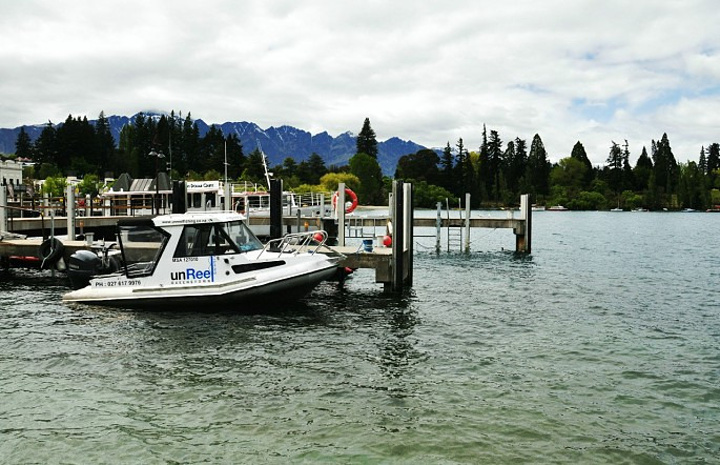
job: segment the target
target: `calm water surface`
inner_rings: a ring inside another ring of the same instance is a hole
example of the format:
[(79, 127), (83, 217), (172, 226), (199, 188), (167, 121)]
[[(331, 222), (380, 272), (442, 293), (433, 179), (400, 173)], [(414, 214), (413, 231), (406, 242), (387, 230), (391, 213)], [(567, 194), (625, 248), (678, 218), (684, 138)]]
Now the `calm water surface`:
[(303, 302), (286, 308), (173, 313), (157, 313), (63, 306), (59, 297), (69, 289), (63, 279), (20, 271), (0, 283), (0, 463), (642, 463), (720, 463), (720, 253), (718, 247), (719, 214), (537, 212), (534, 217), (533, 254), (528, 258), (513, 255), (514, 237), (508, 230), (473, 230), (471, 254), (434, 253), (434, 238), (417, 239), (414, 288), (401, 296), (385, 296), (370, 270), (360, 270), (344, 289), (324, 283)]

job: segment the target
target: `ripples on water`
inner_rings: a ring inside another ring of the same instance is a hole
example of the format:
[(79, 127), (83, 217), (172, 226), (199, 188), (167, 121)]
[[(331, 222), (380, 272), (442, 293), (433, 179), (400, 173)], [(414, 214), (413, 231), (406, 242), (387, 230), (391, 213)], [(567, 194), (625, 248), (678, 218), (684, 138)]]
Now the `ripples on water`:
[(535, 215), (532, 257), (519, 257), (510, 252), (515, 238), (507, 231), (474, 230), (472, 254), (433, 254), (431, 239), (419, 239), (415, 261), (415, 287), (401, 296), (385, 296), (369, 270), (360, 270), (343, 290), (325, 283), (301, 304), (272, 310), (165, 313), (122, 311), (61, 305), (60, 297), (67, 289), (63, 280), (20, 273), (0, 284), (1, 463), (317, 463), (717, 463), (720, 455), (720, 327), (718, 281), (720, 257), (704, 245), (717, 230), (720, 215), (545, 213)]

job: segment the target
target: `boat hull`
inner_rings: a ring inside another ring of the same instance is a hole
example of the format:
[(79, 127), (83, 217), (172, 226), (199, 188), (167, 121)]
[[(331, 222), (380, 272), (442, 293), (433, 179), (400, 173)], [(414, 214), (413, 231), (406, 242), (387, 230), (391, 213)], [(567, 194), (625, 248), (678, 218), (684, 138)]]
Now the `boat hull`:
[(231, 310), (235, 305), (258, 303), (266, 304), (296, 301), (311, 292), (320, 282), (331, 279), (336, 275), (337, 267), (333, 265), (305, 273), (292, 275), (269, 282), (258, 283), (254, 285), (241, 281), (234, 283), (225, 283), (213, 286), (202, 286), (172, 289), (165, 287), (127, 287), (101, 291), (91, 286), (66, 294), (63, 298), (63, 302), (129, 308), (158, 309), (216, 310)]

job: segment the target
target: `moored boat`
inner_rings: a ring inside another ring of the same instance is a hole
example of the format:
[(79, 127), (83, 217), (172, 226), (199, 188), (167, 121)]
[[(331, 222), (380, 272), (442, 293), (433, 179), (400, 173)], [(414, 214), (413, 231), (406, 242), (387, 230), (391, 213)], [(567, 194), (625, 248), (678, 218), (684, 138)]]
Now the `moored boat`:
[(83, 272), (83, 263), (88, 263), (86, 268), (100, 273), (89, 278), (87, 285), (64, 295), (62, 301), (113, 306), (177, 308), (181, 307), (207, 309), (209, 305), (224, 305), (255, 301), (265, 302), (294, 300), (306, 294), (322, 281), (330, 279), (336, 275), (342, 255), (325, 246), (327, 234), (323, 231), (294, 234), (262, 244), (246, 225), (242, 215), (232, 212), (207, 212), (178, 214), (119, 220), (117, 227), (118, 243), (121, 258), (118, 266), (108, 267), (107, 272), (101, 271), (94, 259), (84, 262), (81, 256), (71, 272)]

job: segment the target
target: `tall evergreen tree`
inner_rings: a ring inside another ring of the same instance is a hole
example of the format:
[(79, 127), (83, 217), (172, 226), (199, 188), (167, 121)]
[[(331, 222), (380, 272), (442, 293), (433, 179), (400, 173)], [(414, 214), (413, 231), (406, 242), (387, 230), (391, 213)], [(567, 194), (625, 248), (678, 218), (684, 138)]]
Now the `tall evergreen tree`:
[(635, 182), (634, 186), (634, 190), (641, 191), (648, 189), (650, 178), (653, 171), (653, 166), (652, 161), (645, 147), (643, 147), (641, 154), (638, 159), (634, 168), (633, 169), (633, 173)]
[(475, 173), (475, 168), (471, 159), (470, 154), (464, 145), (463, 139), (461, 137), (456, 144), (457, 154), (457, 162), (455, 167), (456, 173), (456, 179), (460, 182), (456, 191), (455, 190), (456, 195), (461, 196), (466, 193), (470, 193), (472, 201), (477, 203), (480, 199), (476, 199), (477, 185), (477, 177)]
[(456, 184), (454, 176), (455, 162), (453, 153), (449, 142), (448, 141), (443, 151), (440, 162), (440, 171), (441, 183), (440, 185), (450, 192), (455, 192), (457, 183)]
[(720, 173), (720, 144), (716, 143), (712, 143), (707, 149), (707, 155), (705, 171), (708, 181), (708, 186), (711, 188), (717, 187), (717, 180)]
[(627, 190), (632, 189), (635, 183), (633, 171), (629, 161), (630, 154), (629, 149), (629, 145), (627, 139), (625, 142), (623, 151), (622, 170), (622, 189)]
[(589, 189), (594, 178), (594, 172), (592, 164), (590, 161), (585, 149), (583, 145), (580, 141), (577, 141), (573, 148), (571, 153), (571, 157), (581, 162), (585, 165), (586, 169), (584, 176), (582, 188), (584, 189)]
[(549, 194), (549, 175), (551, 167), (547, 157), (547, 153), (541, 138), (539, 134), (535, 134), (532, 141), (528, 158), (526, 173), (526, 180), (529, 188), (535, 196), (543, 196)]
[(486, 200), (490, 198), (492, 190), (493, 175), (490, 164), (488, 143), (487, 130), (486, 125), (483, 123), (482, 142), (479, 149), (478, 164), (478, 171), (477, 182), (479, 186), (479, 193), (480, 200)]
[[(654, 153), (654, 172), (655, 182), (660, 195), (664, 195), (668, 196), (676, 193), (678, 170), (678, 166), (670, 145), (667, 134), (665, 132), (661, 139), (656, 145), (656, 149)], [(670, 199), (666, 198), (666, 202)]]
[(104, 176), (109, 170), (113, 175), (112, 163), (115, 147), (115, 143), (111, 131), (109, 122), (102, 110), (95, 125), (97, 159), (99, 167), (99, 175)]
[(34, 159), (36, 163), (43, 164), (52, 164), (59, 166), (57, 158), (57, 131), (50, 120), (44, 127), (39, 137), (35, 140), (33, 152), (35, 156)]
[(525, 173), (526, 171), (528, 155), (527, 150), (527, 144), (525, 140), (517, 137), (514, 142), (514, 154), (512, 160), (509, 161), (509, 170), (508, 183), (516, 198), (522, 192)]
[(488, 175), (486, 181), (490, 183), (486, 185), (486, 192), (490, 193), (490, 198), (495, 201), (501, 200), (501, 171), (503, 164), (503, 158), (502, 143), (499, 134), (496, 130), (491, 130), (487, 143), (488, 167)]
[(184, 174), (191, 170), (198, 171), (198, 167), (200, 163), (199, 157), (200, 147), (200, 143), (199, 128), (193, 120), (189, 112), (182, 124), (180, 151), (180, 155), (173, 158), (179, 173)]
[(371, 127), (369, 118), (365, 118), (365, 120), (361, 130), (357, 138), (357, 153), (364, 153), (376, 159), (378, 154), (378, 145), (375, 132)]
[(16, 157), (21, 158), (33, 158), (33, 148), (32, 143), (30, 137), (25, 130), (25, 126), (22, 126), (16, 140), (15, 147), (15, 153)]
[(623, 162), (624, 158), (622, 148), (615, 142), (613, 140), (608, 157), (606, 161), (608, 168), (607, 182), (609, 186), (618, 197), (622, 190), (623, 184)]

